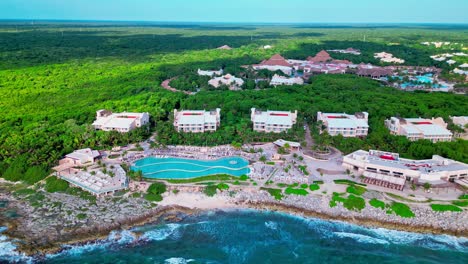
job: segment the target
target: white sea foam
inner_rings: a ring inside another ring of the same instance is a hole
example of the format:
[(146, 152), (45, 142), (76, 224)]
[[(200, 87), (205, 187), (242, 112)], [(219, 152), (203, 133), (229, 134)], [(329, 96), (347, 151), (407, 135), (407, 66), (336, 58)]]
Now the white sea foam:
[(463, 252), (468, 252), (468, 238), (464, 237), (457, 237), (446, 235), (439, 235), (423, 234), (400, 231), (384, 229), (385, 228), (380, 228), (376, 229), (371, 229), (371, 233), (372, 232), (376, 234), (381, 238), (385, 238), (394, 244), (416, 244), (420, 246), (432, 249), (452, 249), (457, 250)]
[(267, 221), (266, 223), (265, 221), (265, 226), (270, 229), (275, 230), (277, 230), (278, 226), (278, 223), (273, 221)]
[(47, 258), (53, 258), (61, 255), (65, 255), (76, 256), (99, 249), (104, 249), (116, 243), (122, 245), (129, 244), (135, 241), (136, 239), (135, 235), (131, 231), (126, 230), (122, 231), (112, 231), (106, 240), (97, 241), (86, 243), (87, 244), (69, 246), (65, 246), (63, 251), (55, 254), (51, 254), (47, 255)]
[(141, 237), (141, 239), (145, 240), (154, 241), (159, 241), (167, 239), (170, 236), (174, 234), (181, 225), (180, 224), (176, 224), (170, 223), (172, 224), (168, 224), (161, 228), (154, 230), (145, 232)]
[(167, 264), (185, 264), (195, 261), (194, 259), (187, 259), (178, 257), (174, 257), (172, 258), (166, 259), (165, 262)]
[(350, 238), (356, 240), (357, 242), (371, 244), (389, 244), (389, 242), (387, 240), (376, 238), (369, 236), (361, 234), (352, 233), (342, 232), (333, 232), (335, 235), (341, 238)]
[[(29, 257), (16, 251), (17, 248), (16, 245), (5, 236), (0, 234), (0, 262), (17, 262), (28, 263), (32, 263), (32, 258)], [(0, 227), (0, 233), (4, 232), (7, 228), (5, 227)]]

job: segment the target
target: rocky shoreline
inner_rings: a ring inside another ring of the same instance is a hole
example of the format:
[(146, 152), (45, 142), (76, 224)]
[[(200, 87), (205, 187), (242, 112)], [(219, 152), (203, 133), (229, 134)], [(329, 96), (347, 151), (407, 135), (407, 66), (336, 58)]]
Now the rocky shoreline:
[[(389, 215), (377, 208), (367, 207), (360, 212), (350, 211), (339, 205), (333, 208), (328, 207), (329, 200), (324, 196), (288, 196), (279, 202), (275, 200), (265, 192), (256, 193), (239, 191), (233, 197), (226, 192), (214, 196), (221, 201), (219, 205), (205, 208), (198, 208), (177, 203), (161, 205), (147, 209), (142, 201), (131, 204), (135, 209), (135, 214), (118, 217), (119, 213), (126, 212), (123, 206), (117, 206), (112, 212), (113, 220), (103, 219), (96, 219), (99, 221), (88, 221), (81, 225), (74, 227), (61, 225), (54, 234), (46, 229), (38, 230), (43, 226), (34, 220), (45, 214), (38, 215), (19, 201), (11, 200), (11, 206), (17, 206), (20, 215), (31, 215), (31, 217), (24, 217), (5, 222), (8, 228), (3, 234), (17, 241), (17, 250), (26, 255), (40, 258), (48, 254), (54, 254), (64, 249), (64, 245), (79, 245), (107, 239), (110, 233), (115, 230), (126, 230), (149, 223), (168, 222), (177, 222), (188, 216), (194, 215), (213, 210), (233, 210), (251, 209), (263, 211), (275, 211), (303, 217), (318, 218), (326, 220), (336, 220), (376, 228), (384, 228), (403, 231), (434, 234), (444, 234), (456, 236), (468, 237), (468, 216), (466, 212), (458, 213), (440, 213), (414, 208), (416, 218), (403, 218), (393, 215)], [(178, 197), (174, 194), (169, 194), (169, 203), (171, 198)], [(197, 194), (201, 199), (205, 199), (203, 194)], [(105, 205), (97, 204), (98, 209)]]

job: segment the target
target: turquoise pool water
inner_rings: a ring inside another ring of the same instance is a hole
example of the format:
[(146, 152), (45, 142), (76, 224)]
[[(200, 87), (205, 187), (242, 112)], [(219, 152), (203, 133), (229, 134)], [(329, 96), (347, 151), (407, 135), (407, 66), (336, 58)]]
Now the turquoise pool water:
[(131, 168), (136, 171), (141, 170), (145, 178), (168, 179), (185, 179), (217, 174), (228, 174), (234, 176), (239, 176), (250, 173), (250, 169), (248, 168), (249, 162), (241, 157), (228, 157), (215, 160), (199, 160), (179, 158), (164, 158), (149, 157), (136, 161), (135, 163)]
[(430, 76), (424, 75), (426, 76), (416, 76), (418, 82), (427, 83), (432, 83), (433, 81), (433, 80)]

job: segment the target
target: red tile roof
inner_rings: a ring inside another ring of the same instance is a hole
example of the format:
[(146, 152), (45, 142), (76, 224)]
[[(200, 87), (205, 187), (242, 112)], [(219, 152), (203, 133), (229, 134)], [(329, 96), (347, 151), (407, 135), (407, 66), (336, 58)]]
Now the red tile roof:
[(325, 62), (329, 60), (332, 60), (332, 58), (329, 54), (329, 53), (324, 50), (321, 51), (314, 56), (316, 57), (308, 57), (307, 60), (313, 62)]
[(286, 59), (279, 54), (275, 54), (269, 59), (262, 62), (261, 65), (278, 66), (284, 66), (289, 67), (292, 65), (286, 61)]

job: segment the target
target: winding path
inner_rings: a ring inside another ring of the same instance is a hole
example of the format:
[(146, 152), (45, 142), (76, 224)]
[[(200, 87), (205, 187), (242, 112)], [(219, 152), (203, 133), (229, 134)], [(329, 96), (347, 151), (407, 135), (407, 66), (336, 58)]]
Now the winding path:
[(169, 83), (177, 77), (173, 77), (173, 78), (168, 79), (162, 82), (161, 85), (164, 89), (174, 92), (182, 92), (188, 95), (192, 95), (192, 93), (191, 92), (178, 90), (170, 86)]

